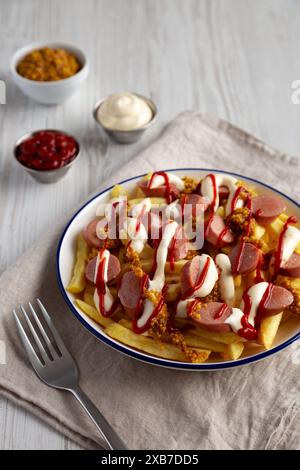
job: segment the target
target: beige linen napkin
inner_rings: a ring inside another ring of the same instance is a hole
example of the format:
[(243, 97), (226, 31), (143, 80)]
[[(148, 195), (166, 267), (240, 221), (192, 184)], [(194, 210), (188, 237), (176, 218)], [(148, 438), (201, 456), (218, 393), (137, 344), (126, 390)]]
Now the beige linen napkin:
[[(86, 331), (65, 305), (57, 286), (55, 272), (55, 257), (57, 241), (62, 229), (62, 224), (25, 254), (1, 276), (0, 316), (0, 340), (5, 341), (7, 350), (6, 365), (0, 365), (0, 392), (21, 406), (29, 410), (85, 448), (96, 448), (103, 443), (98, 433), (75, 400), (67, 393), (49, 388), (38, 379), (27, 362), (17, 334), (11, 311), (19, 302), (24, 303), (37, 297), (43, 299), (67, 345), (78, 362), (82, 386), (131, 449), (295, 449), (300, 447), (300, 415), (299, 411), (300, 379), (299, 350), (290, 348), (269, 359), (250, 366), (218, 372), (187, 372), (163, 369), (136, 361), (117, 352), (103, 344)], [(209, 116), (188, 112), (180, 115), (170, 124), (159, 139), (109, 180), (103, 187), (130, 176), (156, 169), (180, 167), (201, 167), (230, 170), (261, 179), (297, 199), (300, 159), (289, 157), (272, 149), (254, 137), (228, 123)]]

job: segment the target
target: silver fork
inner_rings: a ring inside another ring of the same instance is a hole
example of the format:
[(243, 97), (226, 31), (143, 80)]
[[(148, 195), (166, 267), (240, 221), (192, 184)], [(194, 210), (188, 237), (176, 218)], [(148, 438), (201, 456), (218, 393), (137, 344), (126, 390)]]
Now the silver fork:
[(28, 304), (32, 315), (35, 321), (35, 326), (23, 306), (21, 304), (20, 309), (26, 321), (34, 341), (31, 340), (25, 330), (16, 311), (13, 312), (21, 339), (33, 368), (40, 379), (48, 385), (55, 388), (69, 391), (74, 395), (85, 410), (100, 432), (110, 449), (124, 450), (128, 449), (107, 421), (93, 403), (81, 389), (78, 383), (78, 370), (77, 365), (64, 344), (53, 323), (47, 311), (41, 301), (37, 298), (37, 302), (41, 313), (51, 333), (52, 339), (48, 335), (31, 303)]

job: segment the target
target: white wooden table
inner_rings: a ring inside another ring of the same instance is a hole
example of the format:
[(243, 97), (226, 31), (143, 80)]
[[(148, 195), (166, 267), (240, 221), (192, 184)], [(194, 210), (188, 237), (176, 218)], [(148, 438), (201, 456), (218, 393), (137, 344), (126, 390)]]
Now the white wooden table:
[[(7, 105), (0, 105), (0, 217), (0, 271), (2, 271), (64, 213), (71, 209), (100, 184), (102, 180), (127, 161), (157, 135), (165, 123), (182, 110), (194, 109), (212, 113), (229, 120), (255, 134), (277, 148), (294, 155), (300, 154), (300, 106), (291, 102), (291, 83), (300, 77), (299, 31), (300, 27), (300, 2), (293, 0), (43, 0), (0, 0), (0, 79), (4, 79), (7, 85)], [(81, 91), (64, 104), (56, 107), (47, 107), (36, 104), (28, 99), (13, 85), (8, 70), (10, 57), (16, 48), (32, 41), (49, 39), (74, 43), (85, 50), (91, 62), (90, 76)], [(12, 157), (12, 147), (17, 138), (28, 131), (45, 127), (60, 128), (75, 134), (82, 143), (82, 159), (62, 182), (50, 186), (38, 184), (17, 167)], [(102, 141), (93, 121), (91, 112), (94, 102), (105, 94), (122, 90), (132, 90), (152, 97), (159, 107), (158, 124), (139, 143), (129, 146), (120, 146)], [(0, 398), (0, 448), (17, 449), (62, 449), (77, 448), (74, 444), (27, 413)]]

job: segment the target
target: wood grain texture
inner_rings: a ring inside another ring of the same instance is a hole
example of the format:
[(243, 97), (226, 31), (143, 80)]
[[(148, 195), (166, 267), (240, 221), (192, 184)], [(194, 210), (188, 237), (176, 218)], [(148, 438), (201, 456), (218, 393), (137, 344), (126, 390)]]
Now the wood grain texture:
[[(279, 149), (294, 155), (300, 154), (300, 107), (291, 103), (291, 83), (300, 76), (299, 32), (300, 28), (300, 3), (295, 0), (34, 0), (0, 0), (0, 79), (5, 79), (7, 86), (7, 105), (0, 105), (0, 243), (0, 272), (4, 269), (62, 215), (74, 207), (116, 169), (126, 163), (158, 134), (165, 123), (182, 110), (195, 109), (223, 117), (248, 130)], [(89, 77), (79, 93), (62, 105), (51, 107), (41, 106), (29, 100), (12, 83), (8, 70), (10, 57), (17, 47), (36, 40), (58, 40), (76, 44), (85, 50), (90, 60), (91, 69)], [(81, 142), (81, 159), (63, 181), (51, 186), (43, 186), (30, 179), (13, 161), (12, 148), (16, 139), (26, 132), (45, 127), (60, 128), (75, 134)], [(158, 122), (139, 143), (129, 146), (121, 146), (108, 142), (100, 134), (93, 121), (91, 110), (95, 101), (105, 94), (125, 89), (139, 92), (153, 98), (159, 108)], [(74, 444), (24, 411), (1, 398), (0, 405), (0, 448), (57, 449), (78, 448)]]

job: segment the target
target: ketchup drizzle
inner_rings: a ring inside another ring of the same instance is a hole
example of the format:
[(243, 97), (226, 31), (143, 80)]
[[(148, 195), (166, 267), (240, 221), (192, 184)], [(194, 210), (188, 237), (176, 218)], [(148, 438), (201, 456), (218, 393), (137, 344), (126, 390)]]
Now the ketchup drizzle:
[(137, 218), (137, 221), (135, 229), (135, 234), (137, 234), (139, 232), (141, 224), (141, 221), (146, 212), (146, 204), (144, 204), (140, 213)]
[(236, 190), (233, 198), (231, 202), (231, 212), (233, 212), (234, 211), (240, 194), (242, 190), (244, 190), (245, 189), (241, 186), (239, 186)]
[(238, 273), (240, 268), (241, 262), (243, 255), (245, 247), (245, 243), (244, 239), (241, 239), (241, 240), (238, 253), (234, 264), (232, 267), (232, 273)]
[(169, 204), (177, 198), (175, 196), (171, 189), (169, 178), (166, 172), (160, 171), (152, 173), (152, 174), (147, 187), (151, 189), (151, 186), (156, 175), (162, 176), (164, 178), (165, 182), (165, 197), (167, 200), (168, 204)]
[(221, 318), (227, 308), (227, 304), (225, 303), (223, 303), (219, 310), (216, 312), (213, 318), (216, 320)]
[(219, 248), (221, 247), (222, 241), (227, 232), (230, 230), (229, 227), (225, 226), (223, 230), (219, 233), (216, 244), (216, 247)]
[(244, 314), (241, 319), (242, 328), (238, 330), (237, 334), (245, 338), (250, 341), (257, 339), (258, 333), (258, 329), (260, 325), (262, 319), (265, 313), (265, 309), (266, 305), (272, 294), (274, 286), (272, 283), (268, 283), (268, 285), (260, 301), (258, 306), (257, 311), (255, 318), (255, 325), (254, 327), (250, 324), (248, 320), (250, 313), (252, 305), (251, 298), (248, 293), (248, 289), (243, 295), (244, 307)]
[(241, 319), (242, 327), (237, 332), (238, 335), (250, 341), (251, 340), (255, 340), (257, 337), (257, 330), (250, 324), (248, 320), (250, 312), (252, 305), (251, 297), (249, 296), (248, 291), (246, 291), (243, 296), (244, 306), (244, 313)]
[(213, 188), (213, 199), (211, 203), (211, 205), (213, 209), (213, 211), (215, 211), (215, 207), (217, 198), (217, 193), (218, 195), (217, 188), (216, 179), (214, 174), (208, 174), (207, 177), (211, 177), (210, 178), (212, 182)]
[(173, 271), (175, 267), (175, 247), (177, 239), (176, 238), (176, 231), (174, 235), (175, 236), (173, 236), (169, 245), (168, 252), (169, 256), (170, 270)]

